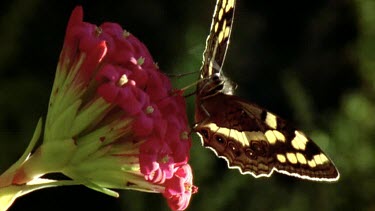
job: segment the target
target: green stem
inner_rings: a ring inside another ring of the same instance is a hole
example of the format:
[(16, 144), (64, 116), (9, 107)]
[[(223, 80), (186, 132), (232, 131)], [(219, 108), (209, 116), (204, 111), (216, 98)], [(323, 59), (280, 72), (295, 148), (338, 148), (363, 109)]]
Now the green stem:
[(39, 138), (41, 134), (42, 128), (42, 118), (39, 118), (37, 125), (32, 138), (28, 146), (25, 151), (21, 157), (15, 164), (16, 166), (20, 166), (27, 158), (31, 153), (32, 150), (34, 149), (35, 145)]
[(65, 180), (59, 181), (43, 179), (35, 179), (37, 180), (31, 182), (34, 184), (16, 185), (8, 185), (10, 186), (0, 188), (0, 211), (4, 211), (8, 209), (18, 197), (20, 197), (33, 191), (39, 190), (39, 189), (52, 187), (61, 186), (80, 185), (80, 183), (76, 181), (70, 180)]
[(11, 184), (12, 180), (14, 174), (17, 170), (27, 159), (31, 153), (31, 152), (35, 146), (41, 134), (42, 128), (42, 118), (39, 118), (37, 125), (32, 138), (28, 146), (21, 157), (19, 158), (17, 162), (16, 162), (7, 170), (0, 176), (0, 187), (2, 187), (7, 186)]

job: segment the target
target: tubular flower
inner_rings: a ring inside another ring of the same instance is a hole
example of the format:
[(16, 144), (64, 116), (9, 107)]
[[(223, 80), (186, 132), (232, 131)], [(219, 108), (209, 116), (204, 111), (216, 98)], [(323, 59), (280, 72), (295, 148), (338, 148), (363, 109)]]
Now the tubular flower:
[[(129, 189), (161, 193), (166, 198), (171, 210), (183, 210), (187, 207), (192, 193), (196, 192), (196, 187), (192, 183), (192, 172), (188, 163), (191, 140), (188, 135), (189, 131), (184, 99), (181, 95), (181, 91), (173, 91), (169, 79), (159, 71), (146, 47), (136, 37), (125, 31), (117, 23), (104, 23), (99, 27), (83, 21), (82, 7), (76, 7), (70, 17), (50, 99), (43, 137), (43, 142), (31, 155), (32, 143), (23, 157), (0, 177), (0, 194), (7, 191), (13, 191), (6, 200), (0, 197), (1, 208), (7, 206), (4, 201), (11, 201), (21, 195), (38, 188), (70, 184), (81, 184), (98, 191), (115, 196), (119, 195), (108, 188)], [(41, 176), (52, 172), (60, 172), (73, 179), (68, 181), (44, 180)], [(35, 133), (36, 138), (41, 131), (40, 124)], [(12, 186), (26, 188), (11, 189)]]

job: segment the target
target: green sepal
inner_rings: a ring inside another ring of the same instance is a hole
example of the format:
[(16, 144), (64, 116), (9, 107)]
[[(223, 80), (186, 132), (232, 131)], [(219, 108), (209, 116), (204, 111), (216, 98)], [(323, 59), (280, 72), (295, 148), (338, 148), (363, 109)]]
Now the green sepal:
[(89, 188), (94, 190), (105, 194), (110, 196), (118, 198), (119, 197), (119, 193), (115, 191), (111, 190), (107, 188), (102, 187), (88, 180), (84, 180), (82, 184)]
[(45, 127), (50, 129), (49, 130), (45, 132), (45, 138), (44, 142), (54, 141), (58, 141), (62, 139), (74, 137), (77, 134), (72, 134), (71, 129), (72, 131), (72, 125), (82, 101), (80, 100), (81, 99), (77, 100), (70, 106), (60, 114), (59, 115), (53, 122), (49, 122), (52, 124)]

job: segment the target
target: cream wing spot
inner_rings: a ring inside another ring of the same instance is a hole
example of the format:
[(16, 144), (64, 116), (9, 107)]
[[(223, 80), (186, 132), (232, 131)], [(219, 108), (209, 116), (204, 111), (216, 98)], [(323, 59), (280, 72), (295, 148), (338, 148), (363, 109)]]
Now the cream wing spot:
[(285, 156), (281, 154), (277, 154), (277, 160), (278, 158), (279, 162), (284, 163), (286, 162), (286, 157)]
[(221, 7), (224, 8), (226, 7), (227, 1), (228, 0), (223, 0)]
[(322, 153), (321, 152), (320, 157), (323, 163), (325, 163), (329, 161), (327, 157)]
[(323, 164), (322, 160), (321, 159), (320, 154), (318, 155), (314, 155), (314, 157), (313, 158), (316, 164), (319, 165)]
[(308, 141), (308, 139), (299, 131), (295, 131), (295, 136), (291, 142), (292, 146), (297, 150), (305, 150), (306, 146), (306, 144)]
[(296, 155), (298, 162), (302, 164), (306, 164), (307, 162), (305, 156), (301, 153), (296, 153)]
[(280, 132), (276, 130), (273, 130), (273, 134), (275, 135), (277, 140), (283, 142), (285, 142), (285, 136)]
[(222, 30), (223, 32), (224, 33), (227, 26), (227, 23), (225, 19), (223, 22)]
[(233, 136), (232, 135), (232, 134), (229, 134), (229, 137), (231, 137), (236, 136), (234, 137), (238, 137), (234, 139), (237, 140), (243, 140), (240, 142), (244, 141), (242, 142), (246, 142), (246, 137), (243, 137), (245, 136), (241, 133), (236, 131), (234, 131), (230, 133), (233, 133), (233, 135)]
[(225, 11), (227, 12), (232, 8), (234, 8), (234, 0), (228, 0), (228, 4), (226, 6)]
[(316, 164), (314, 160), (310, 160), (307, 162), (310, 167), (312, 168), (316, 167)]
[[(240, 132), (236, 130), (234, 130), (233, 135), (235, 135), (240, 138), (238, 139), (243, 146), (249, 146), (249, 140), (245, 133), (244, 132)], [(231, 137), (233, 137), (232, 134)]]
[(276, 130), (268, 130), (265, 132), (265, 136), (268, 142), (273, 145), (274, 144), (278, 141), (283, 142), (285, 142), (285, 136), (280, 132)]
[(274, 144), (276, 143), (277, 139), (273, 132), (270, 130), (269, 130), (265, 132), (265, 136), (266, 136), (268, 142), (273, 145)]
[(295, 131), (295, 134), (298, 135), (302, 143), (306, 144), (308, 141), (308, 140), (304, 134), (300, 131), (296, 130), (298, 131)]
[(295, 154), (293, 153), (287, 153), (286, 156), (289, 162), (293, 164), (296, 164), (297, 162), (297, 158)]
[(223, 16), (224, 10), (221, 8), (218, 15), (218, 20), (221, 20)]
[(230, 129), (222, 127), (218, 127), (215, 123), (210, 123), (206, 125), (211, 131), (215, 131), (217, 135), (221, 135), (225, 137), (228, 137), (239, 141), (242, 145), (243, 146), (248, 146), (250, 145), (250, 141), (254, 140), (258, 140), (267, 141), (265, 134), (259, 131), (238, 131), (234, 129)]
[(230, 33), (230, 28), (228, 25), (225, 29), (224, 34), (225, 38), (229, 37)]
[(241, 137), (240, 141), (243, 146), (249, 146), (250, 145), (249, 141), (249, 138), (246, 134), (242, 133), (241, 132), (241, 135), (242, 139)]
[(296, 139), (296, 136), (291, 142), (292, 145), (294, 149), (299, 150), (300, 148), (298, 141), (298, 139)]
[(274, 129), (276, 129), (277, 125), (277, 121), (276, 116), (269, 112), (267, 112), (265, 120), (264, 120), (266, 124), (270, 127)]
[(223, 31), (220, 31), (218, 37), (218, 42), (221, 43), (223, 39), (224, 36)]

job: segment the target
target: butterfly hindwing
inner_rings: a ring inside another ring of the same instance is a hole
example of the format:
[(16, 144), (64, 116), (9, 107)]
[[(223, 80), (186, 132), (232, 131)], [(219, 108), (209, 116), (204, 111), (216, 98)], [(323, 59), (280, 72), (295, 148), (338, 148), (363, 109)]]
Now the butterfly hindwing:
[[(212, 149), (219, 156), (225, 159), (228, 163), (229, 168), (238, 168), (242, 174), (251, 174), (256, 177), (265, 176), (269, 176), (275, 171), (300, 178), (319, 181), (332, 181), (337, 180), (339, 174), (336, 168), (332, 162), (312, 140), (281, 118), (254, 104), (244, 101), (238, 97), (222, 94), (218, 94), (206, 100), (202, 104), (209, 115), (196, 127), (196, 131), (201, 135), (202, 139), (203, 145)], [(219, 112), (217, 108), (219, 105), (221, 108)]]

